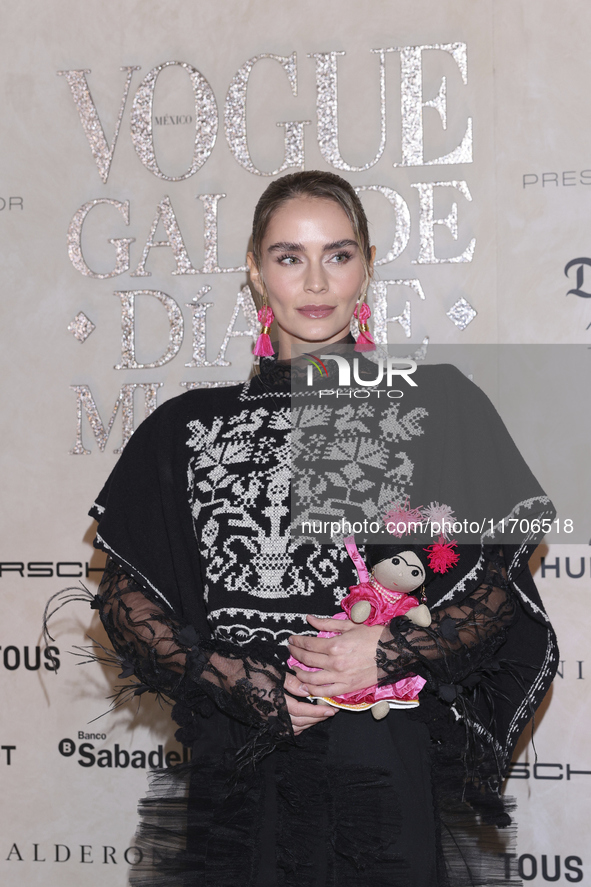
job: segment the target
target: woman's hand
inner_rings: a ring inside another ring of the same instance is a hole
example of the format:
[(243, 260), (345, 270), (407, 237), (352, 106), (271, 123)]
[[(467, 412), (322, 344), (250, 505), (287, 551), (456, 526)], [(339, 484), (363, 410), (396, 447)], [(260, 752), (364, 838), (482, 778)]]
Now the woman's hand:
[(305, 635), (295, 635), (290, 637), (289, 644), (290, 653), (301, 662), (310, 667), (322, 669), (316, 672), (308, 672), (298, 668), (294, 669), (300, 681), (304, 683), (313, 695), (334, 696), (367, 688), (376, 684), (378, 680), (378, 671), (376, 661), (377, 646), (384, 627), (380, 625), (368, 626), (364, 624), (356, 624), (349, 620), (322, 619), (309, 615), (306, 620), (318, 631), (338, 632), (337, 636), (329, 638), (312, 637)]
[(300, 679), (287, 672), (284, 682), (284, 688), (287, 692), (285, 697), (288, 711), (291, 719), (294, 735), (298, 735), (306, 729), (333, 716), (337, 713), (337, 709), (325, 704), (314, 704), (297, 700), (293, 696), (307, 697), (311, 691), (304, 685)]

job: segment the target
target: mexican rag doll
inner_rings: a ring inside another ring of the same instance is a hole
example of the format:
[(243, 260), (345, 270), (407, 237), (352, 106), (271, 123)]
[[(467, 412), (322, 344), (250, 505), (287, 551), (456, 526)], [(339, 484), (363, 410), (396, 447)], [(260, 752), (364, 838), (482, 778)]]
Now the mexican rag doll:
[[(356, 567), (359, 583), (349, 588), (349, 593), (341, 602), (342, 612), (332, 617), (338, 620), (348, 618), (357, 623), (363, 622), (369, 625), (385, 624), (395, 617), (404, 616), (417, 626), (428, 627), (431, 623), (431, 616), (427, 606), (411, 593), (421, 588), (421, 600), (425, 597), (424, 590), (426, 584), (433, 575), (429, 562), (428, 549), (423, 546), (410, 547), (404, 544), (366, 545), (366, 564), (359, 553), (353, 536), (343, 539), (346, 548)], [(371, 710), (373, 717), (379, 720), (387, 715), (390, 708), (409, 708), (418, 706), (418, 695), (426, 681), (419, 676), (411, 675), (394, 683), (380, 685), (336, 696), (311, 697), (337, 707), (353, 711)], [(318, 671), (290, 656), (287, 663), (290, 668), (297, 666), (308, 671)], [(319, 632), (319, 637), (332, 637), (336, 632)], [(458, 561), (453, 553), (449, 566)]]

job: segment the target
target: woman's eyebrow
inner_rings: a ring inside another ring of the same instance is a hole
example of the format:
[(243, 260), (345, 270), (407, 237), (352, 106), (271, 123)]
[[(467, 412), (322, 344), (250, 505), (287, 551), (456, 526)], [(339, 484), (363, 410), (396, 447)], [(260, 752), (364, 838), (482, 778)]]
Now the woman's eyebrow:
[(292, 252), (305, 251), (305, 247), (301, 243), (289, 242), (278, 242), (273, 244), (268, 247), (268, 252), (280, 251), (281, 252), (290, 251)]
[[(268, 247), (268, 252), (276, 252), (274, 251), (284, 252), (288, 251), (293, 252), (305, 252), (306, 250), (305, 246), (300, 243), (283, 241), (272, 244)], [(358, 247), (357, 241), (350, 239), (341, 239), (343, 240), (335, 241), (327, 244), (322, 248), (325, 253), (337, 249), (341, 249), (345, 247)]]
[(345, 247), (353, 247), (358, 248), (358, 245), (356, 241), (351, 239), (344, 239), (342, 240), (336, 241), (325, 245), (323, 249), (325, 252), (337, 249), (341, 249)]

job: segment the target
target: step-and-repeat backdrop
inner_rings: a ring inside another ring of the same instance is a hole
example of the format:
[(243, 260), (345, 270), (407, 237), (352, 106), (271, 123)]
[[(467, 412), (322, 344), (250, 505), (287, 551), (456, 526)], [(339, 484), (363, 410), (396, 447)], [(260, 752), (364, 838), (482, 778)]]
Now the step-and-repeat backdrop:
[[(231, 383), (248, 377), (256, 322), (244, 271), (251, 216), (258, 196), (274, 175), (305, 168), (335, 170), (357, 187), (370, 218), (379, 261), (370, 299), (382, 342), (587, 344), (591, 339), (591, 168), (589, 115), (591, 7), (540, 0), (389, 0), (324, 2), (131, 0), (23, 0), (2, 10), (0, 229), (2, 248), (2, 525), (0, 561), (0, 670), (3, 688), (0, 728), (0, 879), (4, 885), (123, 885), (139, 856), (134, 841), (137, 800), (144, 791), (148, 768), (183, 759), (166, 711), (149, 702), (108, 711), (117, 673), (84, 661), (84, 645), (105, 641), (95, 614), (81, 604), (62, 609), (52, 621), (53, 643), (41, 638), (42, 611), (50, 594), (79, 582), (94, 590), (104, 558), (92, 549), (93, 525), (85, 513), (135, 427), (160, 403), (193, 386)], [(533, 744), (522, 739), (507, 788), (519, 801), (518, 853), (505, 857), (507, 876), (519, 873), (525, 882), (586, 883), (591, 877), (586, 798), (591, 784), (588, 635), (591, 556), (583, 534), (578, 543), (541, 546), (532, 566), (562, 644), (559, 676), (536, 718)], [(571, 428), (556, 428), (552, 402), (545, 401), (536, 426), (569, 437)], [(587, 411), (583, 386), (577, 410)]]

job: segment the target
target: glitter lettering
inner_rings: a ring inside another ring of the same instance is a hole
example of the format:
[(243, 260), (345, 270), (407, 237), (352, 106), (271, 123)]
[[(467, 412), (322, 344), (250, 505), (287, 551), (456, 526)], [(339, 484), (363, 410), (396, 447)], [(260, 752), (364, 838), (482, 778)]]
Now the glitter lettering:
[[(122, 342), (121, 347), (122, 355), (121, 362), (113, 368), (117, 370), (126, 369), (143, 369), (160, 367), (172, 360), (178, 353), (181, 347), (183, 339), (183, 316), (179, 305), (172, 297), (158, 290), (138, 290), (134, 291), (121, 291), (114, 293), (121, 299), (122, 317)], [(139, 363), (136, 359), (135, 324), (135, 302), (136, 296), (149, 296), (155, 298), (162, 304), (166, 311), (169, 323), (169, 339), (167, 348), (158, 359), (148, 363)]]
[(284, 159), (280, 166), (268, 173), (257, 168), (252, 161), (247, 141), (246, 108), (247, 88), (251, 71), (258, 61), (265, 58), (273, 59), (279, 63), (287, 75), (293, 96), (297, 96), (297, 73), (296, 52), (288, 57), (281, 56), (270, 53), (263, 53), (253, 57), (245, 62), (232, 79), (226, 98), (224, 117), (226, 139), (233, 155), (238, 163), (249, 172), (262, 176), (273, 176), (290, 168), (304, 169), (304, 126), (309, 125), (310, 121), (296, 121), (278, 122), (276, 126), (285, 128), (284, 145)]
[[(218, 110), (214, 94), (208, 82), (194, 66), (184, 62), (168, 61), (153, 68), (139, 86), (133, 101), (131, 117), (131, 137), (136, 151), (141, 162), (154, 176), (169, 181), (182, 181), (188, 179), (200, 169), (211, 154), (216, 140), (218, 125)], [(158, 76), (163, 69), (170, 66), (182, 67), (189, 75), (193, 89), (195, 105), (195, 136), (193, 157), (190, 165), (186, 172), (179, 176), (168, 176), (160, 169), (155, 154), (153, 132), (153, 102), (155, 88)]]
[(134, 242), (136, 238), (110, 238), (108, 242), (115, 246), (115, 266), (112, 271), (105, 273), (94, 272), (88, 266), (83, 257), (81, 241), (83, 224), (90, 210), (97, 205), (104, 204), (115, 207), (123, 217), (125, 224), (129, 226), (129, 201), (122, 202), (107, 198), (100, 198), (88, 202), (82, 205), (74, 215), (68, 229), (68, 254), (74, 268), (85, 276), (95, 279), (108, 279), (128, 271), (130, 266), (129, 255), (129, 245)]
[(117, 141), (131, 81), (134, 71), (139, 70), (139, 66), (127, 66), (120, 69), (128, 73), (110, 148), (107, 142), (104, 131), (88, 86), (86, 75), (91, 73), (89, 69), (58, 71), (58, 75), (65, 76), (72, 93), (86, 137), (103, 183), (107, 182), (111, 164)]

